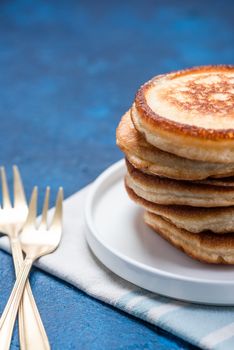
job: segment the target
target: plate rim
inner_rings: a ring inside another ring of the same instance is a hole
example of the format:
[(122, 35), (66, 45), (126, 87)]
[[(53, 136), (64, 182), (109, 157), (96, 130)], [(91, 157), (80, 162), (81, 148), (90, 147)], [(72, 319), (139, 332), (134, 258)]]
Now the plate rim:
[[(234, 280), (223, 280), (221, 281), (217, 279), (206, 280), (198, 277), (193, 277), (185, 276), (178, 274), (162, 270), (137, 261), (120, 252), (107, 244), (101, 240), (96, 229), (92, 219), (92, 207), (97, 191), (102, 184), (112, 175), (124, 171), (125, 167), (125, 160), (121, 159), (109, 167), (100, 174), (92, 184), (87, 195), (85, 206), (85, 220), (89, 230), (94, 239), (107, 251), (112, 254), (119, 259), (142, 271), (164, 278), (176, 281), (177, 282), (191, 283), (195, 286), (200, 285), (204, 286), (225, 287), (225, 286), (234, 287)], [(117, 180), (113, 180), (114, 183)], [(112, 269), (107, 266), (110, 270)], [(91, 247), (91, 248), (93, 252), (93, 248)], [(234, 305), (234, 299), (233, 302)]]

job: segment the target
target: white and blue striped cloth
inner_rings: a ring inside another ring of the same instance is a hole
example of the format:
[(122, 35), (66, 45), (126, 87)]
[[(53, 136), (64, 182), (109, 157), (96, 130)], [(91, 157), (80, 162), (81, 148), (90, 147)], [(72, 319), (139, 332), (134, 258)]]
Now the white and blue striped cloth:
[[(176, 301), (148, 292), (129, 283), (120, 278), (100, 264), (90, 251), (85, 240), (84, 204), (87, 188), (86, 188), (67, 199), (64, 204), (64, 232), (61, 245), (55, 253), (41, 258), (37, 265), (40, 268), (72, 284), (92, 296), (162, 328), (176, 335), (193, 344), (205, 349), (230, 350), (234, 349), (234, 307), (221, 307), (198, 305)], [(8, 249), (6, 237), (0, 239), (0, 247), (4, 249)]]

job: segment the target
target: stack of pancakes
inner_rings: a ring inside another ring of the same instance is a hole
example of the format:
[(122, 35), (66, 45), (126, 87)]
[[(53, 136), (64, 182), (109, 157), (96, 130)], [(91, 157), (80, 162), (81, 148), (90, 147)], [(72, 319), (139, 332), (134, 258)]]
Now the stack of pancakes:
[(125, 178), (126, 189), (131, 199), (146, 209), (144, 216), (145, 222), (164, 238), (194, 258), (205, 262), (212, 263), (234, 264), (234, 66), (209, 66), (189, 69), (158, 76), (143, 85), (138, 91), (131, 109), (124, 115), (117, 129), (117, 144), (126, 155), (127, 174)]

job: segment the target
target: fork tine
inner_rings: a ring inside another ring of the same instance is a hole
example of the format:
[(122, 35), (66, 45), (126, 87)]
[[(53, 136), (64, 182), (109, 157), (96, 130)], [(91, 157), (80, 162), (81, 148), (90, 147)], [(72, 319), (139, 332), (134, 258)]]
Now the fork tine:
[(46, 228), (47, 226), (47, 215), (49, 204), (50, 191), (50, 187), (48, 187), (47, 186), (46, 191), (44, 202), (41, 221), (40, 227), (42, 227), (42, 226)]
[(50, 228), (54, 228), (58, 225), (60, 226), (62, 225), (62, 221), (63, 201), (63, 189), (61, 186), (58, 191), (56, 202), (55, 210), (54, 214)]
[(7, 181), (5, 169), (4, 167), (1, 167), (1, 174), (2, 192), (2, 202), (3, 208), (10, 208), (11, 206), (11, 202), (9, 194)]
[(31, 225), (35, 226), (37, 211), (37, 202), (38, 192), (38, 188), (35, 186), (33, 189), (30, 202), (29, 207), (28, 215), (24, 226)]
[(14, 185), (14, 205), (15, 207), (18, 205), (27, 204), (24, 190), (22, 181), (18, 167), (15, 164), (13, 167)]

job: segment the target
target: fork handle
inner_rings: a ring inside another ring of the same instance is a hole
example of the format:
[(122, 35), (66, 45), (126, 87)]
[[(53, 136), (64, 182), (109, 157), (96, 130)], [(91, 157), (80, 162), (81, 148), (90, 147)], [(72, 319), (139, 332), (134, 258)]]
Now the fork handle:
[[(19, 321), (20, 350), (50, 350), (50, 346), (38, 309), (34, 298), (32, 292), (29, 281), (27, 281), (19, 307), (19, 311), (18, 315)], [(17, 276), (21, 265), (23, 262), (23, 255), (21, 249), (20, 242), (18, 238), (14, 238), (16, 239), (11, 239), (11, 246), (14, 263), (15, 267), (16, 275)]]
[(15, 321), (19, 306), (28, 276), (33, 263), (32, 259), (26, 258), (21, 266), (19, 273), (12, 291), (7, 303), (0, 320), (0, 350), (9, 350), (13, 331)]

